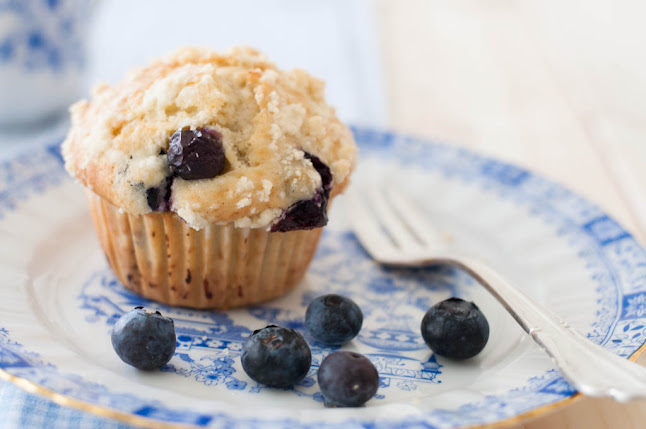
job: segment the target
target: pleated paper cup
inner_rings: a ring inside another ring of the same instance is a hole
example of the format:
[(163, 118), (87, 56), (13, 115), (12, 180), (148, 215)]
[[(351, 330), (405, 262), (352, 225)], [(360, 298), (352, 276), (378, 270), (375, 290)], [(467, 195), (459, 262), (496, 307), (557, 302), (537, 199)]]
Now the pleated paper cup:
[(87, 191), (90, 209), (100, 242), (114, 273), (126, 288), (144, 297), (169, 305), (196, 308), (224, 309), (257, 303), (281, 296), (297, 285), (303, 277), (314, 254), (323, 228), (285, 232), (271, 232), (260, 229), (235, 228), (231, 225), (212, 225), (200, 230), (193, 229), (174, 213), (152, 213), (144, 215), (132, 215), (126, 213), (91, 191)]

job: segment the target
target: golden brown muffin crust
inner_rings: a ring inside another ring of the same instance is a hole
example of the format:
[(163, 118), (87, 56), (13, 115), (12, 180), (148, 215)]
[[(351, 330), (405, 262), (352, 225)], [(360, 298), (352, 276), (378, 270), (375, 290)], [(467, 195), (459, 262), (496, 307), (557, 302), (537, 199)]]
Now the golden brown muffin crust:
[(324, 100), (324, 83), (301, 70), (281, 71), (261, 54), (251, 48), (236, 48), (222, 55), (200, 48), (185, 48), (134, 72), (116, 86), (100, 85), (95, 88), (90, 101), (80, 101), (71, 107), (72, 126), (62, 148), (67, 170), (88, 188), (130, 214), (143, 214), (151, 212), (145, 190), (162, 186), (170, 174), (166, 153), (171, 135), (178, 130), (206, 128), (217, 130), (221, 135), (227, 162), (225, 173), (210, 179), (185, 180), (175, 176), (171, 190), (172, 210), (196, 229), (209, 225), (233, 223), (240, 227), (260, 228), (270, 226), (294, 203), (312, 197), (321, 184), (321, 178), (303, 152), (315, 155), (328, 165), (333, 175), (333, 195), (341, 191), (354, 164), (356, 148), (351, 133), (337, 118), (334, 110)]

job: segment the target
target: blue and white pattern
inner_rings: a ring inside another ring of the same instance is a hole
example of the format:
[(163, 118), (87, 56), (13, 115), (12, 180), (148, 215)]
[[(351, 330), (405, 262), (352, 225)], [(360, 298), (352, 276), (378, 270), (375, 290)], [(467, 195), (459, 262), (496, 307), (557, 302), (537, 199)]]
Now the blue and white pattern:
[[(354, 299), (363, 310), (365, 325), (356, 341), (370, 347), (366, 354), (378, 368), (381, 378), (381, 388), (378, 399), (383, 399), (391, 388), (407, 391), (416, 390), (419, 383), (439, 383), (442, 366), (431, 356), (422, 361), (406, 353), (428, 350), (419, 333), (419, 319), (432, 304), (429, 290), (439, 291), (446, 290), (449, 295), (458, 295), (458, 285), (466, 285), (459, 294), (466, 298), (468, 288), (474, 285), (474, 281), (463, 273), (450, 269), (424, 270), (396, 270), (379, 268), (368, 258), (351, 233), (327, 231), (319, 249), (317, 259), (311, 268), (310, 275), (327, 279), (320, 283), (325, 289), (299, 289), (293, 293), (301, 293), (300, 308), (284, 308), (270, 304), (249, 308), (248, 312), (260, 326), (275, 324), (299, 330), (304, 333), (312, 349), (312, 367), (307, 377), (290, 391), (295, 395), (311, 397), (320, 402), (314, 380), (320, 362), (332, 349), (314, 340), (304, 329), (303, 314), (312, 298), (327, 293), (342, 293)], [(127, 310), (140, 305), (160, 311), (174, 320), (178, 338), (176, 357), (162, 371), (173, 372), (212, 387), (259, 392), (267, 387), (246, 381), (236, 367), (244, 341), (252, 331), (248, 327), (235, 323), (227, 312), (205, 311), (188, 311), (162, 305), (142, 298), (124, 289), (107, 266), (93, 275), (83, 287), (79, 299), (88, 323), (102, 323), (110, 328)], [(333, 273), (353, 273), (356, 278), (337, 279)], [(367, 285), (367, 289), (347, 288), (351, 283)], [(383, 312), (387, 308), (396, 309), (391, 314)], [(346, 258), (338, 258), (342, 248)], [(348, 262), (353, 262), (352, 270), (347, 267)]]
[(0, 164), (0, 221), (4, 215), (17, 209), (19, 202), (27, 200), (34, 195), (45, 192), (49, 187), (59, 185), (64, 179), (66, 175), (61, 166), (63, 161), (58, 146), (52, 146), (44, 150), (22, 154), (11, 161)]
[(81, 69), (85, 64), (84, 52), (85, 30), (90, 4), (87, 0), (80, 1), (76, 0), (0, 0), (0, 17), (4, 25), (0, 28), (0, 66), (10, 63), (27, 72), (45, 69), (55, 72), (60, 72), (67, 68)]
[[(283, 299), (248, 309), (225, 312), (199, 311), (168, 307), (145, 300), (123, 289), (106, 265), (97, 268), (86, 280), (76, 298), (78, 308), (88, 326), (99, 327), (107, 334), (119, 316), (138, 304), (158, 309), (175, 320), (178, 337), (176, 356), (160, 371), (171, 380), (194, 383), (215, 393), (222, 391), (258, 399), (268, 393), (266, 387), (253, 382), (245, 375), (239, 364), (240, 347), (250, 331), (265, 324), (274, 323), (302, 330), (304, 309), (313, 297), (323, 293), (340, 292), (356, 300), (364, 312), (364, 328), (352, 344), (374, 362), (380, 372), (381, 386), (371, 407), (427, 389), (441, 387), (448, 379), (449, 369), (427, 351), (419, 335), (419, 316), (441, 296), (459, 295), (468, 298), (477, 286), (469, 276), (452, 269), (385, 269), (374, 265), (348, 230), (326, 230), (308, 275), (308, 284), (297, 289), (286, 298), (291, 304), (287, 307)], [(530, 216), (553, 229), (555, 235), (575, 251), (595, 289), (595, 316), (585, 332), (590, 339), (622, 356), (630, 356), (646, 342), (646, 253), (626, 231), (598, 208), (563, 188), (520, 168), (483, 157), (461, 149), (369, 129), (354, 129), (363, 157), (395, 158), (404, 166), (439, 173), (448, 180), (468, 183), (513, 205), (526, 208)], [(200, 426), (291, 427), (299, 423), (291, 417), (275, 418), (233, 416), (225, 412), (200, 412), (163, 403), (135, 393), (124, 394), (60, 369), (50, 361), (14, 339), (13, 332), (0, 326), (0, 367), (13, 374), (74, 398), (136, 415), (172, 422), (195, 424)], [(353, 418), (345, 422), (356, 427), (394, 428), (415, 426), (430, 428), (479, 424), (501, 420), (574, 395), (575, 391), (556, 370), (542, 371), (522, 381), (513, 389), (454, 407), (439, 409), (394, 421)], [(36, 195), (58, 187), (64, 177), (59, 156), (54, 149), (0, 165), (0, 219), (20, 210), (22, 204)], [(317, 368), (324, 356), (332, 350), (317, 343), (305, 333), (313, 352), (313, 368), (302, 383), (281, 393), (319, 407), (321, 396), (315, 381)], [(338, 427), (338, 422), (330, 423), (322, 419), (309, 425), (316, 428)]]

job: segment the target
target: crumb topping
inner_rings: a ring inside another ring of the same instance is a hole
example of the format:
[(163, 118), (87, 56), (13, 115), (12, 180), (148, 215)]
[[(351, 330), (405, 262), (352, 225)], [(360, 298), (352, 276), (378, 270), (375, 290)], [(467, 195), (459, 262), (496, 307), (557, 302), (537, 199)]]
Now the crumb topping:
[[(321, 178), (304, 153), (314, 154), (331, 169), (334, 185), (344, 184), (354, 164), (356, 148), (351, 133), (337, 118), (334, 110), (324, 100), (324, 83), (301, 70), (281, 71), (261, 54), (251, 48), (235, 48), (223, 55), (199, 48), (184, 48), (131, 73), (118, 85), (99, 84), (94, 90), (90, 101), (79, 101), (71, 107), (72, 126), (62, 147), (68, 171), (86, 186), (128, 213), (144, 214), (152, 211), (146, 199), (150, 189), (162, 189), (170, 179), (169, 208), (198, 230), (205, 225), (232, 223), (237, 227), (250, 228), (268, 227), (296, 202), (312, 198), (321, 186)], [(171, 176), (166, 155), (171, 135), (181, 129), (209, 129), (219, 132), (226, 159), (225, 171), (216, 177), (197, 180), (186, 180)]]

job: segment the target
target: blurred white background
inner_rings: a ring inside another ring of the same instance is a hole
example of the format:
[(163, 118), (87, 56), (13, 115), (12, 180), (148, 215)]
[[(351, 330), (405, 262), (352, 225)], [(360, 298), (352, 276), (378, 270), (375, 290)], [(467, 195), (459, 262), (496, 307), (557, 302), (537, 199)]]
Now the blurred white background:
[(219, 0), (215, 1), (193, 0), (174, 1), (170, 0), (144, 1), (114, 0), (99, 3), (90, 44), (89, 81), (104, 80), (111, 82), (119, 80), (130, 67), (144, 63), (177, 47), (188, 45), (207, 46), (220, 51), (236, 45), (248, 45), (261, 50), (281, 68), (303, 68), (326, 81), (328, 102), (337, 107), (339, 115), (346, 121), (371, 125), (384, 125), (385, 115), (380, 65), (378, 53), (374, 3), (363, 0), (339, 0), (323, 1), (277, 0), (258, 1), (250, 0)]
[(645, 244), (646, 240), (646, 56), (646, 28), (643, 24), (646, 3), (637, 1), (520, 1), (502, 0), (483, 2), (472, 0), (441, 1), (427, 0), (382, 1), (377, 2), (378, 30), (386, 80), (388, 123), (394, 128), (425, 135), (468, 147), (520, 164), (567, 185), (600, 205), (624, 224)]

